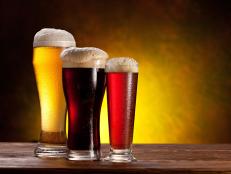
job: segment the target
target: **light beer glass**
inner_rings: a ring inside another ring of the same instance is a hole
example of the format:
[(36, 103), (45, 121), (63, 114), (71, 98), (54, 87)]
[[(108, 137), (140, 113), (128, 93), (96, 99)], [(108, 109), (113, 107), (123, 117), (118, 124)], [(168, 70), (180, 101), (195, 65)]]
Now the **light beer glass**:
[(133, 137), (134, 120), (135, 116), (136, 98), (137, 89), (138, 73), (138, 64), (133, 58), (113, 58), (107, 61), (105, 71), (106, 71), (107, 91), (108, 113), (109, 128), (110, 144), (110, 151), (109, 156), (105, 159), (114, 162), (130, 162), (136, 160), (133, 156), (131, 148)]
[(34, 37), (33, 48), (33, 63), (37, 85), (40, 103), (41, 113), (41, 130), (40, 135), (39, 142), (34, 152), (36, 156), (41, 157), (64, 157), (67, 151), (66, 144), (65, 124), (66, 114), (66, 104), (63, 91), (62, 84), (62, 62), (60, 58), (60, 54), (63, 49), (69, 47), (76, 46), (75, 41), (72, 35), (68, 32), (64, 30), (55, 29), (49, 28), (45, 28), (36, 33)]

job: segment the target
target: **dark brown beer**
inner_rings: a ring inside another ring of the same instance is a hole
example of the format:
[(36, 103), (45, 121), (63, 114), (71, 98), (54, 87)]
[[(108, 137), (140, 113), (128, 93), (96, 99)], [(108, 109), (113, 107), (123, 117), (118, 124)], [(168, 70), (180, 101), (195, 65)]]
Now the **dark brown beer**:
[(99, 125), (100, 111), (105, 89), (105, 74), (104, 69), (92, 68), (63, 68), (63, 80), (64, 94), (66, 98), (67, 105), (69, 117), (69, 123), (68, 138), (67, 145), (69, 149), (74, 150), (100, 150), (100, 142)]
[(67, 158), (70, 160), (100, 160), (100, 137), (99, 130), (100, 112), (103, 98), (105, 90), (105, 73), (104, 69), (106, 60), (108, 56), (106, 52), (97, 48), (91, 47), (87, 47), (81, 48), (73, 47), (64, 50), (61, 54), (61, 58), (63, 62), (63, 67), (62, 71), (64, 94), (66, 99), (68, 111), (69, 124), (68, 131), (68, 138), (67, 142), (68, 150)]

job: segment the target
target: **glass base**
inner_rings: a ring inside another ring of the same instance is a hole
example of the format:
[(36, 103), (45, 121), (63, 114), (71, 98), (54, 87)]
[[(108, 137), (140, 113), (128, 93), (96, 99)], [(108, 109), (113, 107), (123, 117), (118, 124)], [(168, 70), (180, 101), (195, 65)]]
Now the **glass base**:
[(35, 149), (34, 152), (35, 156), (39, 157), (48, 158), (62, 158), (66, 157), (67, 153), (67, 147), (64, 145), (48, 144), (39, 143)]
[(131, 149), (112, 149), (111, 147), (109, 155), (104, 159), (105, 161), (116, 162), (131, 162), (136, 161), (136, 158), (133, 156), (132, 151)]
[(92, 160), (100, 160), (100, 151), (98, 150), (69, 150), (67, 155), (67, 159), (70, 160), (79, 160), (83, 161)]

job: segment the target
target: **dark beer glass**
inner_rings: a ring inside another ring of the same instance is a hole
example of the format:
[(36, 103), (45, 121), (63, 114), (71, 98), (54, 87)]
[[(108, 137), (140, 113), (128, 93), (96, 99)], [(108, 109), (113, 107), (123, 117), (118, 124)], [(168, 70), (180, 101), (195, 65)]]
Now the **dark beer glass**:
[(111, 147), (109, 156), (105, 159), (114, 162), (127, 162), (134, 161), (135, 159), (132, 154), (131, 146), (132, 144), (134, 123), (136, 100), (137, 85), (138, 75), (138, 66), (137, 62), (133, 59), (129, 58), (113, 58), (108, 61), (106, 65), (107, 94), (108, 106), (108, 110), (109, 118), (108, 116), (109, 125), (110, 145)]
[(100, 114), (101, 106), (105, 90), (105, 85), (106, 81), (104, 68), (107, 55), (104, 51), (94, 48), (71, 48), (65, 50), (61, 55), (63, 62), (63, 68), (62, 72), (63, 78), (63, 84), (64, 94), (66, 99), (68, 111), (69, 124), (68, 131), (68, 135), (67, 146), (69, 150), (67, 158), (70, 160), (100, 160), (100, 139), (99, 126)]

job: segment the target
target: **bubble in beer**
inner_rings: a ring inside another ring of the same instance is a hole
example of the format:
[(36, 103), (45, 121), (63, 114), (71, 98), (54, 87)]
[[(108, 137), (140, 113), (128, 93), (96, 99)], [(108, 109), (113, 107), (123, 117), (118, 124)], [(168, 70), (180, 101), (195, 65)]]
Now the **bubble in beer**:
[(75, 40), (72, 34), (64, 30), (51, 28), (44, 28), (37, 32), (34, 37), (33, 47), (49, 46), (56, 47), (71, 47), (76, 46)]
[(105, 71), (108, 72), (138, 72), (138, 63), (135, 59), (127, 57), (119, 57), (117, 58), (113, 58), (107, 61)]
[(104, 51), (98, 48), (92, 47), (85, 47), (79, 48), (75, 47), (71, 47), (66, 49), (61, 53), (61, 58), (63, 62), (63, 67), (67, 68), (70, 67), (82, 67), (89, 68), (93, 67), (100, 68), (105, 68), (105, 64), (108, 57), (108, 54)]

